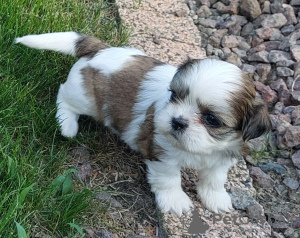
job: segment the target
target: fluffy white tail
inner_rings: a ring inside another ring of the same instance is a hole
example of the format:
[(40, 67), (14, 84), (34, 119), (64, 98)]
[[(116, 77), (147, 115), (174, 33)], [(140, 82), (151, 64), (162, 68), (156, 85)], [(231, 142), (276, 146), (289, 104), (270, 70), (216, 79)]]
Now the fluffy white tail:
[(65, 54), (76, 56), (76, 44), (77, 40), (83, 36), (75, 32), (59, 32), (57, 33), (50, 33), (35, 35), (29, 35), (21, 37), (15, 39), (15, 43), (20, 43), (31, 48), (33, 48), (43, 50), (50, 50), (59, 52)]
[(80, 57), (88, 55), (91, 56), (95, 55), (95, 53), (102, 49), (109, 47), (96, 38), (84, 35), (74, 32), (59, 32), (55, 33), (50, 33), (35, 35), (29, 35), (21, 37), (15, 39), (15, 43), (20, 43), (31, 48), (43, 50), (50, 50), (73, 56)]

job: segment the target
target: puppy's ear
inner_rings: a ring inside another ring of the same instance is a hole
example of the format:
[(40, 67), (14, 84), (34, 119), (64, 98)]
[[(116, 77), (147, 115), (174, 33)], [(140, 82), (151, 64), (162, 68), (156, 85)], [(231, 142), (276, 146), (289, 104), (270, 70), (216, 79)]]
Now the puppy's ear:
[(242, 132), (244, 142), (245, 141), (256, 138), (267, 132), (271, 130), (271, 124), (267, 107), (263, 100), (256, 98), (254, 102), (250, 108), (249, 108), (244, 120), (242, 127)]

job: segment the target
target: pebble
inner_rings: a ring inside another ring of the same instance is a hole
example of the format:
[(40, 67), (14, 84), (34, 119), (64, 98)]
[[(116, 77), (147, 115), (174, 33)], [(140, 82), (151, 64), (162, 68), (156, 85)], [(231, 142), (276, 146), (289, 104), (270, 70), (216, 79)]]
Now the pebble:
[(283, 180), (283, 183), (288, 187), (293, 190), (296, 190), (299, 186), (299, 182), (296, 180), (292, 178), (288, 178), (290, 177), (286, 178)]
[(297, 23), (297, 19), (295, 15), (293, 7), (288, 4), (282, 4), (283, 9), (283, 13), (287, 20), (287, 21), (286, 25), (291, 24), (295, 24)]
[(296, 105), (300, 105), (300, 91), (292, 91), (291, 94), (291, 98), (294, 104)]
[[(279, 115), (283, 113), (284, 105), (282, 102), (277, 102), (274, 107), (274, 113), (275, 115)], [(271, 84), (270, 87), (274, 90), (278, 90), (274, 88), (273, 88)]]
[(270, 64), (266, 64), (260, 63), (256, 65), (256, 71), (260, 77), (262, 81), (262, 82), (266, 82), (267, 80), (267, 78), (271, 70), (271, 66)]
[(230, 35), (228, 36), (224, 36), (222, 39), (221, 44), (223, 47), (227, 47), (232, 48), (237, 47), (239, 44), (239, 42), (235, 36)]
[(295, 166), (299, 169), (300, 169), (300, 150), (297, 150), (292, 156), (291, 158), (294, 165)]
[(241, 36), (247, 36), (253, 31), (254, 27), (253, 23), (251, 22), (249, 22), (243, 26), (241, 32)]
[(294, 71), (290, 69), (287, 67), (277, 67), (277, 72), (278, 76), (283, 77), (293, 76), (294, 75)]
[(259, 204), (254, 204), (247, 206), (246, 209), (247, 214), (249, 218), (254, 219), (261, 220), (261, 218), (264, 218), (264, 212), (263, 207)]
[(214, 20), (210, 19), (206, 19), (200, 18), (199, 20), (199, 24), (200, 24), (205, 27), (214, 28), (216, 27), (217, 22)]
[(217, 9), (220, 14), (227, 14), (225, 13), (233, 14), (237, 14), (239, 5), (239, 1), (237, 0), (232, 0), (230, 4), (226, 6), (224, 3), (220, 2), (220, 1), (214, 4), (213, 7), (213, 8)]
[(255, 31), (258, 37), (265, 40), (269, 39), (272, 40), (277, 40), (282, 38), (280, 30), (279, 30), (275, 28), (263, 27), (265, 28), (260, 28)]
[[(256, 71), (256, 67), (249, 64), (243, 64), (242, 69), (243, 71), (247, 73), (252, 74)], [(234, 49), (232, 49), (234, 52), (235, 47)]]
[(247, 207), (251, 205), (257, 205), (258, 203), (251, 195), (247, 190), (236, 187), (231, 187), (231, 189), (229, 195), (230, 195), (233, 207), (236, 209), (246, 210)]
[(212, 13), (208, 6), (206, 5), (201, 6), (197, 11), (197, 14), (199, 18), (207, 18), (212, 15)]
[(295, 46), (291, 46), (290, 49), (294, 60), (298, 61), (299, 63), (300, 59), (300, 46), (298, 45), (293, 45)]
[[(283, 79), (280, 78), (280, 79), (273, 81), (270, 85), (270, 87), (274, 90), (278, 92), (281, 90), (287, 90), (287, 87)], [(283, 108), (283, 103), (282, 106)]]
[(296, 108), (292, 111), (291, 116), (292, 124), (295, 125), (300, 125), (300, 106), (296, 106), (293, 108)]
[(242, 1), (240, 7), (240, 12), (241, 14), (246, 16), (248, 19), (253, 20), (258, 17), (261, 13), (261, 11), (259, 3), (257, 0), (248, 0), (246, 1)]
[(281, 43), (281, 41), (280, 41), (270, 40), (272, 41), (268, 41), (261, 43), (263, 44), (260, 44), (264, 46), (266, 51), (270, 52), (272, 50), (277, 50), (279, 47)]
[(297, 41), (300, 37), (300, 28), (296, 30), (290, 35), (289, 40), (290, 45), (297, 45)]
[(267, 16), (261, 23), (262, 26), (264, 27), (279, 28), (283, 26), (287, 23), (287, 20), (285, 16), (281, 13), (275, 13), (277, 14), (267, 15)]
[(260, 186), (264, 188), (272, 188), (274, 186), (274, 182), (271, 178), (270, 176), (265, 173), (258, 167), (250, 167), (250, 175), (256, 183)]
[(291, 148), (295, 147), (296, 146), (300, 145), (300, 126), (295, 126), (289, 125), (291, 126), (288, 126), (285, 133), (284, 132), (283, 141), (283, 145), (284, 143), (286, 147)]
[(270, 4), (270, 2), (269, 1), (265, 1), (263, 4), (262, 13), (267, 13), (267, 14), (271, 13)]
[(274, 163), (267, 163), (267, 164), (259, 166), (262, 170), (262, 171), (267, 172), (271, 171), (275, 172), (280, 175), (282, 175), (286, 173), (286, 169), (282, 166), (278, 164)]
[(293, 32), (295, 29), (294, 25), (286, 25), (288, 26), (283, 26), (281, 29), (281, 33), (285, 36), (286, 36)]
[(255, 80), (254, 84), (256, 88), (261, 94), (262, 99), (266, 102), (269, 103), (276, 103), (277, 99), (277, 95), (275, 91), (270, 88), (270, 86), (266, 86), (260, 82), (256, 81)]
[[(282, 66), (283, 67), (288, 67), (293, 66), (295, 62), (292, 60), (283, 60), (285, 61), (280, 61), (276, 62), (276, 66), (278, 67)], [(294, 75), (294, 72), (293, 73)]]
[[(298, 79), (298, 76), (300, 76), (300, 61), (298, 63), (297, 61), (294, 65), (294, 72), (295, 84), (300, 83), (300, 77)], [(295, 88), (294, 88), (295, 90), (297, 89)], [(300, 87), (299, 88), (300, 90)]]
[(262, 52), (258, 52), (253, 54), (248, 57), (248, 60), (251, 61), (255, 61), (260, 62), (269, 63), (269, 52), (265, 51), (260, 51)]
[(210, 36), (208, 40), (208, 43), (214, 47), (217, 48), (219, 48), (222, 37), (221, 35), (215, 34), (211, 36)]
[(291, 60), (291, 57), (289, 53), (283, 51), (275, 50), (271, 50), (268, 56), (268, 58), (271, 63), (275, 63), (281, 61)]

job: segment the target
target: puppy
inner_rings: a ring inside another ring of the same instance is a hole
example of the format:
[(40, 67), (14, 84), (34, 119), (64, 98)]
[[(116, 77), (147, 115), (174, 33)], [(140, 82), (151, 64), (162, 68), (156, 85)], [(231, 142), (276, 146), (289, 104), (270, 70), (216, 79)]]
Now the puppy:
[(14, 41), (36, 49), (51, 50), (75, 56), (79, 58), (72, 68), (65, 83), (60, 86), (57, 98), (57, 112), (56, 116), (61, 128), (62, 136), (73, 137), (78, 133), (78, 117), (83, 114), (94, 117), (108, 127), (133, 149), (142, 153), (146, 159), (147, 169), (147, 177), (155, 196), (158, 207), (164, 212), (171, 212), (180, 216), (183, 212), (187, 212), (192, 207), (192, 203), (187, 194), (183, 192), (181, 185), (181, 176), (180, 169), (185, 168), (192, 168), (198, 170), (199, 180), (197, 184), (197, 192), (203, 204), (210, 210), (217, 213), (230, 211), (232, 207), (231, 200), (224, 187), (229, 168), (234, 165), (236, 159), (244, 155), (246, 148), (245, 141), (258, 137), (270, 129), (270, 122), (265, 104), (259, 99), (255, 98), (255, 90), (251, 81), (246, 78), (238, 67), (228, 63), (212, 59), (196, 60), (189, 60), (178, 68), (169, 65), (147, 56), (139, 50), (127, 47), (111, 47), (92, 37), (73, 32), (66, 32), (24, 36)]

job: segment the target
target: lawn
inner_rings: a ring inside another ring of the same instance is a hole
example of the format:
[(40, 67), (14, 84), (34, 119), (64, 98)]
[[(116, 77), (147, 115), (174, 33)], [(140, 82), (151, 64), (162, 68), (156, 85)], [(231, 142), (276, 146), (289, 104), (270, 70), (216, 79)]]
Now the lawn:
[(75, 186), (72, 174), (76, 171), (65, 163), (69, 150), (78, 145), (94, 146), (93, 137), (96, 133), (90, 133), (88, 124), (75, 140), (66, 139), (61, 136), (55, 118), (56, 104), (56, 94), (60, 83), (64, 82), (71, 67), (76, 59), (56, 53), (39, 51), (13, 44), (14, 38), (29, 34), (64, 31), (76, 31), (95, 36), (112, 45), (125, 45), (128, 38), (128, 32), (122, 26), (115, 13), (116, 9), (112, 4), (103, 0), (89, 0), (85, 1), (73, 0), (50, 0), (46, 1), (36, 0), (0, 0), (0, 175), (1, 179), (0, 188), (0, 237), (82, 237), (82, 226), (90, 222), (87, 214), (98, 205), (92, 201), (91, 191), (83, 186)]

